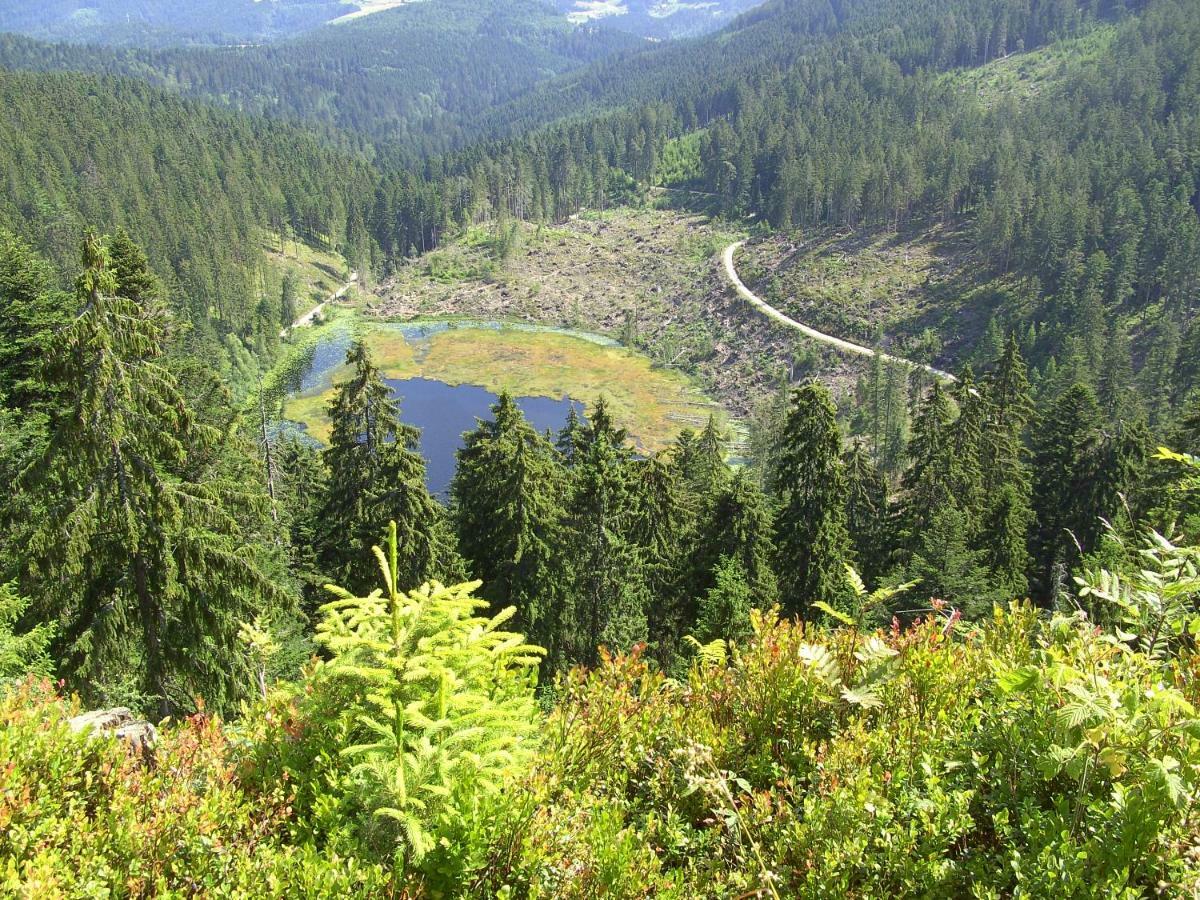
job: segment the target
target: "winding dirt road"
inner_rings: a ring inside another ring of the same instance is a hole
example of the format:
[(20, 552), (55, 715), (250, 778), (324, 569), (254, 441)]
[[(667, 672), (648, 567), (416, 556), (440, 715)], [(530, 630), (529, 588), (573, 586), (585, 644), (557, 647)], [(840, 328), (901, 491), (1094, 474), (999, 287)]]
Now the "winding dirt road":
[(935, 377), (948, 382), (955, 382), (957, 378), (949, 373), (931, 366), (887, 354), (869, 347), (835, 337), (798, 322), (767, 303), (747, 288), (736, 272), (734, 264), (734, 252), (745, 243), (740, 241), (728, 245), (723, 252), (724, 272), (740, 296), (768, 317), (785, 326), (797, 331), (814, 340), (828, 345), (850, 354), (868, 357), (879, 356), (883, 361), (899, 363), (909, 369), (923, 369)]
[(281, 337), (285, 337), (290, 330), (311, 325), (316, 317), (320, 314), (329, 303), (334, 302), (342, 298), (353, 285), (357, 282), (359, 277), (357, 272), (351, 272), (347, 282), (330, 297), (294, 321), (290, 327), (281, 330)]

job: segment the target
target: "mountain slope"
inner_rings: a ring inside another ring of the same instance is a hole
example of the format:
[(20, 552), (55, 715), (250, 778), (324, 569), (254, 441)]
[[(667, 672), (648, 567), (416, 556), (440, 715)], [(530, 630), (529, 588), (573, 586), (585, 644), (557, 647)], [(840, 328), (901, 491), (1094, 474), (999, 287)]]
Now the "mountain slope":
[(473, 134), (465, 126), (549, 79), (643, 42), (625, 34), (574, 27), (537, 0), (427, 0), (319, 29), (295, 39), (261, 46), (143, 50), (42, 43), (13, 35), (0, 35), (0, 66), (38, 70), (70, 70), (138, 77), (156, 86), (199, 97), (246, 112), (308, 121), (390, 142), (410, 155), (437, 152), (462, 144)]
[(197, 354), (229, 364), (251, 351), (267, 351), (277, 337), (282, 313), (277, 283), (273, 288), (262, 247), (267, 232), (290, 233), (329, 247), (346, 247), (351, 232), (362, 242), (362, 213), (355, 205), (371, 201), (375, 176), (365, 161), (301, 130), (275, 122), (254, 119), (175, 98), (140, 83), (68, 74), (0, 72), (0, 224), (17, 232), (46, 254), (62, 274), (78, 271), (80, 242), (86, 227), (106, 231), (123, 228), (147, 250), (153, 269), (168, 281), (177, 311), (190, 327)]
[(578, 24), (595, 24), (661, 40), (692, 36), (716, 30), (728, 24), (733, 18), (763, 2), (763, 0), (556, 0), (556, 7), (571, 21)]

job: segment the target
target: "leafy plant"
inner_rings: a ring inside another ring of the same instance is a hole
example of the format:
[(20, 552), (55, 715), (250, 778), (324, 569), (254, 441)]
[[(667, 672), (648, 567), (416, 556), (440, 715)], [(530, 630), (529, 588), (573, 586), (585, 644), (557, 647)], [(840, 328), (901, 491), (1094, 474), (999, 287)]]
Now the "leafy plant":
[(866, 624), (868, 619), (873, 612), (886, 606), (891, 599), (914, 588), (920, 582), (916, 580), (893, 586), (881, 586), (868, 593), (862, 578), (853, 566), (845, 564), (847, 578), (852, 590), (851, 608), (848, 614), (822, 601), (815, 601), (810, 605), (843, 624), (862, 629)]
[[(1123, 567), (1125, 571), (1102, 568), (1084, 572), (1075, 578), (1081, 600), (1095, 599), (1111, 605), (1118, 611), (1121, 621), (1130, 631), (1117, 631), (1117, 638), (1135, 642), (1148, 657), (1165, 659), (1174, 646), (1181, 642), (1195, 643), (1196, 636), (1200, 634), (1200, 547), (1185, 545), (1180, 535), (1167, 536), (1154, 529), (1147, 529), (1142, 544), (1131, 557), (1136, 563)], [(1183, 464), (1188, 471), (1180, 486), (1185, 490), (1200, 479), (1200, 459), (1160, 448), (1157, 458)], [(1116, 546), (1124, 548), (1125, 540), (1109, 525), (1109, 538)]]

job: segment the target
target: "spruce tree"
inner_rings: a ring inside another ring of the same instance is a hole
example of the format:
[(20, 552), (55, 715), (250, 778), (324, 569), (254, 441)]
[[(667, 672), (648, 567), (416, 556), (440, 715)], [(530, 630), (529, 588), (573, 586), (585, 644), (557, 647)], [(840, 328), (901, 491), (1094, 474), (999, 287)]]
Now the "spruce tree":
[(390, 520), (398, 522), (399, 569), (403, 584), (416, 588), (434, 576), (451, 581), (461, 568), (443, 511), (426, 489), (424, 461), (417, 450), (418, 430), (400, 420), (399, 409), (364, 343), (354, 342), (347, 354), (347, 364), (354, 368), (349, 380), (340, 384), (329, 409), (332, 426), (330, 444), (323, 455), (328, 474), (327, 494), (321, 509), (318, 561), (326, 577), (350, 589), (365, 592), (375, 579), (370, 563), (372, 547), (381, 542)]
[(1010, 598), (1024, 596), (1028, 589), (1029, 554), (1027, 547), (1034, 516), (1031, 507), (1032, 477), (1028, 462), (1027, 436), (1034, 409), (1026, 368), (1015, 338), (1010, 334), (992, 373), (980, 389), (986, 405), (986, 415), (981, 444), (981, 463), (984, 498), (984, 509), (977, 543), (984, 548), (986, 559), (998, 586)]
[(1031, 543), (1039, 596), (1044, 602), (1053, 599), (1064, 583), (1070, 568), (1090, 545), (1100, 526), (1098, 517), (1104, 513), (1097, 505), (1096, 481), (1100, 463), (1102, 418), (1096, 396), (1088, 386), (1077, 384), (1062, 393), (1056, 400), (1041, 424), (1035, 449), (1033, 503), (1036, 519), (1036, 528)]
[(693, 441), (677, 444), (681, 451), (677, 456), (678, 465), (691, 495), (702, 509), (706, 500), (711, 501), (728, 481), (730, 473), (725, 460), (725, 439), (716, 422), (715, 417), (710, 415), (705, 427)]
[(956, 504), (966, 515), (969, 541), (975, 539), (984, 510), (985, 502), (982, 466), (982, 445), (987, 416), (987, 402), (984, 394), (977, 387), (971, 367), (966, 366), (954, 388), (953, 398), (958, 408), (958, 414), (950, 427), (949, 456), (948, 463), (951, 490)]
[(752, 635), (750, 611), (759, 606), (744, 570), (738, 560), (731, 557), (721, 557), (713, 571), (713, 584), (699, 601), (697, 618), (692, 636), (703, 645), (717, 639), (732, 642), (743, 642)]
[(693, 603), (704, 596), (715, 585), (716, 571), (722, 559), (734, 560), (752, 593), (754, 606), (766, 609), (779, 601), (779, 585), (772, 564), (774, 530), (771, 511), (766, 497), (758, 487), (754, 478), (744, 469), (739, 469), (711, 506), (705, 519), (700, 521), (689, 567), (690, 575), (689, 605), (684, 620), (693, 619), (697, 613)]
[(841, 460), (841, 436), (832, 399), (825, 387), (812, 382), (793, 391), (778, 469), (779, 512), (776, 521), (776, 565), (783, 608), (793, 614), (805, 614), (810, 604), (819, 601), (838, 607), (849, 595), (844, 567), (851, 553), (845, 523), (845, 477)]
[(883, 574), (889, 557), (887, 518), (888, 510), (888, 493), (886, 480), (870, 458), (861, 442), (856, 440), (843, 457), (847, 483), (846, 502), (846, 524), (854, 552), (856, 568), (864, 579), (873, 583)]
[(630, 538), (637, 548), (644, 567), (644, 577), (650, 601), (647, 611), (648, 634), (656, 645), (660, 661), (673, 655), (683, 634), (681, 630), (683, 597), (686, 581), (685, 562), (693, 536), (692, 516), (685, 502), (685, 489), (673, 465), (661, 453), (644, 460), (634, 460), (631, 465), (631, 498), (634, 506), (630, 526)]
[[(219, 708), (246, 682), (236, 640), (239, 622), (253, 618), (269, 604), (285, 605), (289, 599), (263, 574), (253, 532), (243, 526), (262, 506), (242, 474), (229, 472), (222, 457), (222, 432), (198, 421), (163, 358), (170, 335), (170, 321), (156, 297), (135, 287), (144, 302), (122, 298), (105, 242), (91, 234), (84, 240), (84, 269), (77, 282), (78, 315), (64, 330), (45, 371), (62, 401), (43, 460), (27, 472), (22, 487), (40, 496), (45, 513), (30, 531), (22, 586), (38, 601), (40, 617), (57, 623), (56, 655), (64, 675), (91, 695), (132, 675), (143, 699), (164, 716), (177, 704), (202, 695)], [(151, 283), (135, 266), (123, 274), (127, 285)]]
[(1003, 484), (989, 500), (977, 544), (983, 549), (984, 557), (994, 583), (1007, 599), (1023, 598), (1027, 594), (1030, 559), (1028, 548), (1029, 533), (1033, 522), (1033, 514), (1029, 504), (1028, 489), (1018, 484)]
[(559, 570), (567, 576), (569, 587), (551, 653), (553, 669), (575, 661), (595, 665), (601, 645), (613, 650), (626, 650), (647, 637), (646, 615), (649, 601), (641, 555), (630, 537), (633, 504), (629, 487), (631, 452), (625, 445), (624, 431), (615, 427), (602, 400), (595, 403), (586, 426), (577, 431), (571, 490), (563, 521), (565, 536), (560, 548)]
[(993, 603), (1000, 599), (1000, 595), (986, 568), (983, 550), (972, 547), (968, 539), (968, 514), (954, 506), (945, 506), (935, 511), (930, 521), (919, 536), (919, 543), (911, 561), (905, 569), (905, 580), (917, 581), (922, 595), (942, 600), (959, 609), (965, 617), (974, 619), (990, 612)]
[(478, 593), (489, 601), (495, 613), (512, 605), (524, 632), (541, 646), (553, 645), (556, 616), (554, 555), (566, 478), (554, 448), (526, 420), (509, 393), (505, 392), (491, 408), (493, 419), (480, 421), (476, 429), (466, 434), (450, 492), (460, 550), (471, 572), (484, 582)]
[(1029, 483), (1030, 478), (1027, 463), (1026, 437), (1034, 412), (1031, 388), (1025, 363), (1014, 335), (1010, 333), (994, 369), (981, 389), (987, 401), (988, 415), (982, 438), (981, 457), (984, 490), (989, 495), (1005, 484)]
[(556, 437), (555, 447), (562, 458), (564, 464), (569, 467), (574, 466), (577, 458), (580, 443), (583, 439), (584, 429), (585, 427), (573, 402), (569, 408), (566, 422)]
[(914, 422), (912, 439), (909, 445), (911, 464), (901, 480), (904, 490), (904, 545), (914, 552), (921, 542), (921, 535), (939, 509), (956, 505), (955, 480), (951, 427), (954, 420), (953, 404), (943, 391), (939, 383), (935, 383), (920, 407)]
[(7, 402), (28, 415), (49, 400), (47, 382), (41, 377), (44, 361), (54, 345), (55, 333), (71, 319), (72, 301), (70, 295), (57, 289), (53, 269), (25, 243), (7, 231), (0, 229), (0, 393), (6, 395)]

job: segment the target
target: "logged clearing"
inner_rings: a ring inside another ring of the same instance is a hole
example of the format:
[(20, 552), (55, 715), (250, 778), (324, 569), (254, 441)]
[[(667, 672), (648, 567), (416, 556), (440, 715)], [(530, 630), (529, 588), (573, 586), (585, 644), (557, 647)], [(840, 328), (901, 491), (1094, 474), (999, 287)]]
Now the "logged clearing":
[(365, 309), (367, 316), (405, 321), (420, 317), (465, 317), (527, 323), (602, 334), (648, 357), (647, 374), (698, 379), (705, 392), (736, 418), (748, 413), (756, 399), (774, 388), (789, 366), (795, 338), (766, 324), (729, 291), (720, 272), (720, 251), (742, 234), (704, 216), (669, 209), (621, 208), (601, 213), (587, 213), (555, 227), (516, 226), (510, 223), (473, 228), (459, 239), (413, 261), (379, 287)]
[[(840, 399), (847, 400), (868, 363), (769, 321), (736, 295), (721, 272), (720, 251), (744, 234), (702, 215), (661, 208), (623, 208), (580, 216), (553, 228), (499, 224), (477, 228), (410, 263), (381, 286), (365, 307), (367, 317), (404, 321), (421, 317), (468, 317), (522, 322), (601, 333), (648, 356), (658, 371), (676, 371), (691, 376), (735, 418), (748, 416), (760, 398), (804, 377), (819, 376)], [(979, 283), (968, 233), (936, 227), (911, 233), (822, 231), (782, 233), (750, 240), (738, 254), (738, 271), (748, 287), (782, 312), (825, 333), (945, 369), (985, 330), (999, 285)]]
[(847, 232), (821, 231), (778, 235), (748, 244), (739, 252), (738, 271), (751, 289), (785, 314), (831, 335), (945, 369), (972, 346), (986, 327), (1003, 283), (979, 279), (980, 266), (965, 230), (937, 227), (911, 233), (884, 231)]

